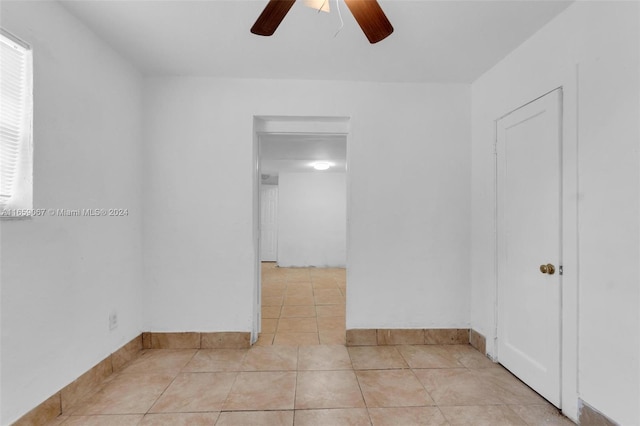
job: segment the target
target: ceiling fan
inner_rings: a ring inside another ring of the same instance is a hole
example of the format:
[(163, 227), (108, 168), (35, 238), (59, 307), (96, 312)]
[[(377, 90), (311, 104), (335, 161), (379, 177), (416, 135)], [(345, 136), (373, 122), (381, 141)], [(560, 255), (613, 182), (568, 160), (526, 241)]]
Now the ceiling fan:
[[(344, 0), (356, 20), (370, 43), (377, 43), (390, 35), (393, 31), (393, 27), (376, 0)], [(252, 27), (250, 31), (254, 34), (265, 36), (272, 36), (296, 0), (269, 0), (269, 2)]]

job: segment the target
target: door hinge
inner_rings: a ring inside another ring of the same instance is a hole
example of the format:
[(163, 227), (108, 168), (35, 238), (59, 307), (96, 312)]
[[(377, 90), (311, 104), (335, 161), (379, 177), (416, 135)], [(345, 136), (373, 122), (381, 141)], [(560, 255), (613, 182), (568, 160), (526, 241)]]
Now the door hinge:
[(559, 265), (559, 275), (563, 275), (563, 265)]

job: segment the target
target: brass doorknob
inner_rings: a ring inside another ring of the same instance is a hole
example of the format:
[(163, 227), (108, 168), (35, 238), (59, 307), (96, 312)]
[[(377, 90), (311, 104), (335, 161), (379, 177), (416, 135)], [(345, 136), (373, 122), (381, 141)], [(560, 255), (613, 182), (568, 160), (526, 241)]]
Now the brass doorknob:
[(553, 275), (555, 273), (555, 269), (554, 265), (550, 264), (545, 264), (547, 265), (541, 265), (540, 267), (540, 271), (545, 274)]

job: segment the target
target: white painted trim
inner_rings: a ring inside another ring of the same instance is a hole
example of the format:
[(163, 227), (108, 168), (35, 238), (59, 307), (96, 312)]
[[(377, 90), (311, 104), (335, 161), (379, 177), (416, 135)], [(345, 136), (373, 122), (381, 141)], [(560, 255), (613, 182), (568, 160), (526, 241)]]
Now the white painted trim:
[(260, 238), (260, 209), (261, 205), (260, 190), (261, 181), (260, 158), (260, 136), (266, 134), (329, 134), (346, 136), (347, 144), (346, 178), (347, 184), (346, 202), (347, 206), (346, 241), (346, 255), (347, 275), (349, 270), (350, 222), (351, 188), (349, 171), (351, 146), (351, 117), (319, 116), (262, 116), (253, 116), (253, 209), (254, 233), (253, 237), (254, 251), (254, 290), (252, 327), (251, 336), (251, 345), (257, 341), (261, 325), (261, 271)]
[(309, 116), (300, 117), (296, 116), (254, 116), (254, 129), (256, 133), (263, 134), (326, 134), (345, 135), (349, 133), (349, 117), (331, 117)]
[(577, 89), (577, 72), (564, 79), (563, 89), (562, 128), (562, 180), (563, 184), (562, 193), (562, 256), (563, 268), (562, 291), (562, 345), (561, 349), (562, 395), (562, 412), (574, 421), (578, 421), (578, 287), (579, 280), (578, 255), (578, 203), (579, 191), (578, 176)]
[(253, 174), (253, 210), (252, 214), (253, 228), (253, 236), (254, 273), (253, 306), (253, 310), (252, 327), (250, 341), (252, 345), (257, 342), (259, 334), (261, 330), (261, 272), (260, 249), (260, 220), (259, 211), (261, 202), (260, 197), (261, 169), (260, 171), (260, 150), (259, 136), (256, 130), (257, 124), (255, 116), (253, 119), (253, 146), (252, 150), (253, 156), (253, 164), (252, 168)]
[[(638, 412), (637, 416), (640, 420), (640, 392), (638, 392), (638, 399), (637, 408)], [(637, 158), (639, 171), (640, 169), (640, 146), (638, 150), (637, 149), (638, 154)], [(640, 21), (640, 6), (637, 9), (637, 17), (639, 23)], [(638, 303), (637, 305), (640, 309), (640, 292), (638, 292)], [(638, 379), (637, 383), (640, 383), (640, 368), (638, 368)], [(638, 330), (640, 330), (640, 314), (638, 317)], [(640, 201), (640, 175), (639, 178), (639, 192), (638, 196)], [(638, 45), (638, 51), (637, 53), (640, 57), (640, 42)], [(639, 132), (640, 132), (640, 119), (637, 123)], [(638, 339), (638, 349), (640, 353), (640, 339)], [(640, 242), (640, 226), (639, 229), (639, 233), (638, 237)], [(640, 99), (640, 89), (637, 94)], [(638, 264), (640, 267), (640, 256), (638, 260)], [(637, 220), (640, 222), (640, 215)], [(640, 141), (637, 142), (640, 144)]]

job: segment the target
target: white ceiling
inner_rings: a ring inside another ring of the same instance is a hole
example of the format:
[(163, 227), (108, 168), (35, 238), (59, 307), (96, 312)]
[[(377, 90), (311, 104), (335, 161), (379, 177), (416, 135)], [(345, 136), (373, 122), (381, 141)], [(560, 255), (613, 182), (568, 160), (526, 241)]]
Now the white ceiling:
[(390, 37), (375, 45), (370, 45), (345, 5), (341, 7), (344, 24), (342, 31), (334, 37), (340, 23), (333, 0), (331, 14), (318, 13), (304, 6), (302, 0), (296, 3), (272, 37), (262, 37), (251, 34), (249, 30), (268, 0), (183, 0), (165, 1), (143, 0), (106, 0), (86, 1), (62, 0), (62, 4), (147, 75), (189, 75), (249, 78), (277, 78), (368, 81), (470, 83), (495, 64), (571, 3), (561, 0), (456, 1), (406, 0), (379, 0), (395, 31)]
[[(283, 134), (262, 134), (260, 138), (260, 151), (261, 171), (263, 175), (263, 182), (265, 182), (264, 175), (269, 175), (270, 179), (284, 172), (312, 172), (321, 173), (346, 171), (347, 140), (345, 135)], [(316, 172), (310, 164), (315, 161), (328, 161), (334, 163), (333, 167), (326, 171)], [(268, 183), (278, 182), (271, 179)]]
[[(340, 23), (335, 0), (330, 0), (331, 14), (317, 13), (298, 0), (273, 36), (262, 37), (251, 34), (249, 30), (268, 0), (59, 0), (66, 8), (147, 75), (188, 75), (245, 78), (267, 78), (399, 82), (470, 83), (495, 64), (569, 5), (569, 0), (508, 0), (498, 1), (476, 0), (378, 0), (396, 30), (390, 37), (375, 45), (370, 45), (344, 3), (340, 0), (344, 28), (334, 37)], [(312, 171), (310, 162), (323, 160), (337, 164), (331, 171), (344, 171), (346, 166), (346, 137), (342, 135), (263, 134), (261, 138), (261, 173), (270, 176), (271, 184), (279, 173)]]

